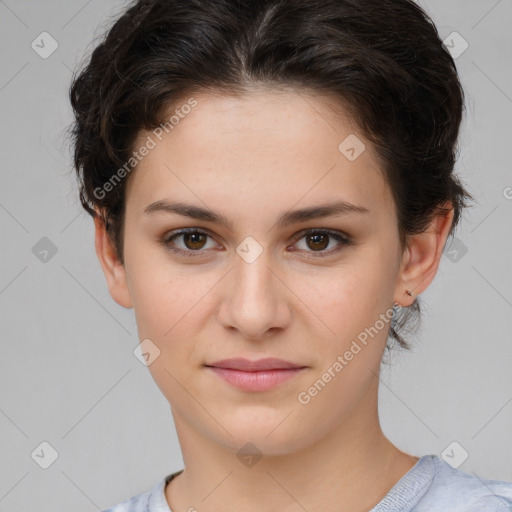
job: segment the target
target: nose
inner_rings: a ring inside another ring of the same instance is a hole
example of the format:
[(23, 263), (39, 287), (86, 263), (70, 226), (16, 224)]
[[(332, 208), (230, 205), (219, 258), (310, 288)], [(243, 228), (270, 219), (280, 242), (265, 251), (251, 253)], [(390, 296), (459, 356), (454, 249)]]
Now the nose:
[(237, 255), (234, 262), (234, 267), (228, 275), (226, 279), (222, 302), (219, 312), (219, 321), (227, 329), (231, 331), (237, 331), (240, 338), (255, 341), (262, 340), (283, 329), (289, 324), (291, 317), (289, 298), (292, 294), (278, 274), (276, 269), (271, 267), (271, 263), (264, 250), (257, 259), (249, 263)]

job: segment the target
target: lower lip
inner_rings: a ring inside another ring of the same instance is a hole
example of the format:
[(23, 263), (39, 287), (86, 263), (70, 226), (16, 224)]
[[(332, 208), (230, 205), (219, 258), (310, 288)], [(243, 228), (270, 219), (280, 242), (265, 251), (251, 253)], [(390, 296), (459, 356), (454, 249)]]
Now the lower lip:
[(295, 376), (305, 368), (282, 369), (259, 371), (245, 371), (230, 369), (215, 367), (207, 367), (227, 382), (240, 389), (247, 391), (266, 391), (276, 387)]

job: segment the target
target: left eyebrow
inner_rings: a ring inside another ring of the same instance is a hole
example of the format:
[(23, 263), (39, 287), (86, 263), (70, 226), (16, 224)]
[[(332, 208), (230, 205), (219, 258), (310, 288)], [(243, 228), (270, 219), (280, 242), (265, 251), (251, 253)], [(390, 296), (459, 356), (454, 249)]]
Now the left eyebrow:
[[(369, 209), (344, 201), (335, 201), (327, 204), (310, 207), (284, 212), (279, 218), (277, 222), (277, 227), (285, 227), (289, 225), (310, 220), (353, 213), (358, 213), (360, 214), (369, 213)], [(222, 214), (198, 206), (180, 202), (171, 202), (164, 200), (159, 200), (145, 207), (144, 214), (150, 214), (161, 212), (172, 213), (225, 226), (232, 231), (233, 223)]]
[(362, 206), (357, 205), (344, 201), (336, 201), (331, 203), (285, 212), (279, 219), (277, 223), (277, 227), (284, 227), (292, 224), (325, 217), (345, 215), (351, 213), (358, 213), (360, 214), (369, 213), (369, 209)]

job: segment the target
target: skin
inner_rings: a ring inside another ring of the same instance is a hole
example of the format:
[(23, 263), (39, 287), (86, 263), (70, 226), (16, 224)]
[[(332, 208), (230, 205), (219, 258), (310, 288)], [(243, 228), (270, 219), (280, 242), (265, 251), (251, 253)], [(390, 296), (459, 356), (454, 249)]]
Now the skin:
[[(124, 266), (119, 262), (100, 218), (95, 219), (96, 249), (112, 298), (124, 308), (134, 308), (140, 340), (149, 338), (161, 352), (148, 368), (172, 409), (186, 470), (167, 485), (165, 495), (172, 512), (184, 512), (193, 507), (202, 512), (280, 510), (284, 512), (364, 512), (375, 506), (419, 459), (398, 449), (384, 436), (378, 420), (378, 373), (389, 329), (389, 321), (308, 404), (298, 403), (297, 394), (310, 388), (365, 329), (371, 326), (396, 303), (407, 307), (414, 299), (405, 290), (420, 294), (435, 277), (454, 213), (436, 217), (425, 232), (410, 238), (408, 247), (401, 252), (393, 200), (372, 145), (327, 97), (290, 90), (258, 90), (237, 98), (207, 91), (193, 96), (199, 104), (142, 160), (127, 182), (124, 233)], [(308, 367), (286, 382), (266, 392), (244, 392), (225, 382), (203, 365), (229, 357), (263, 358), (278, 357)], [(368, 214), (351, 213), (278, 227), (275, 222), (284, 211), (318, 205), (340, 199), (369, 208)], [(145, 206), (162, 199), (177, 200), (220, 212), (234, 223), (232, 228), (167, 212), (144, 214)], [(211, 236), (194, 241), (182, 236), (174, 240), (175, 247), (204, 254), (194, 258), (173, 254), (161, 241), (166, 234), (187, 227), (196, 227)], [(333, 238), (317, 242), (300, 234), (306, 227), (347, 233), (354, 243), (345, 247)], [(355, 161), (348, 160), (337, 147), (350, 134), (355, 134), (367, 147)], [(264, 251), (250, 264), (235, 251), (247, 236), (253, 237)], [(257, 447), (263, 457), (249, 468), (240, 461), (236, 453), (249, 441)], [(141, 132), (140, 145), (151, 132)]]

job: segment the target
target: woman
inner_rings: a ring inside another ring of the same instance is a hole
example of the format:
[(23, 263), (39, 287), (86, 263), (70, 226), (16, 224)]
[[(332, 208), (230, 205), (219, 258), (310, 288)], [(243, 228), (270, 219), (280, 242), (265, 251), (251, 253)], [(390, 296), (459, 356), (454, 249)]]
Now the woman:
[(344, 511), (511, 510), (512, 483), (470, 477), (435, 455), (414, 456), (398, 449), (382, 434), (378, 414), (379, 369), (389, 338), (408, 348), (402, 329), (419, 310), (418, 297), (434, 279), (446, 241), (471, 198), (453, 172), (464, 97), (453, 61), (429, 17), (411, 0), (350, 0), (176, 1), (135, 1), (115, 23), (71, 87), (70, 96), (76, 117), (73, 134), (82, 205), (94, 217), (97, 253), (113, 299), (125, 308), (134, 308), (141, 344), (139, 353), (171, 407), (186, 468), (162, 479), (154, 488), (109, 509), (113, 511)]

